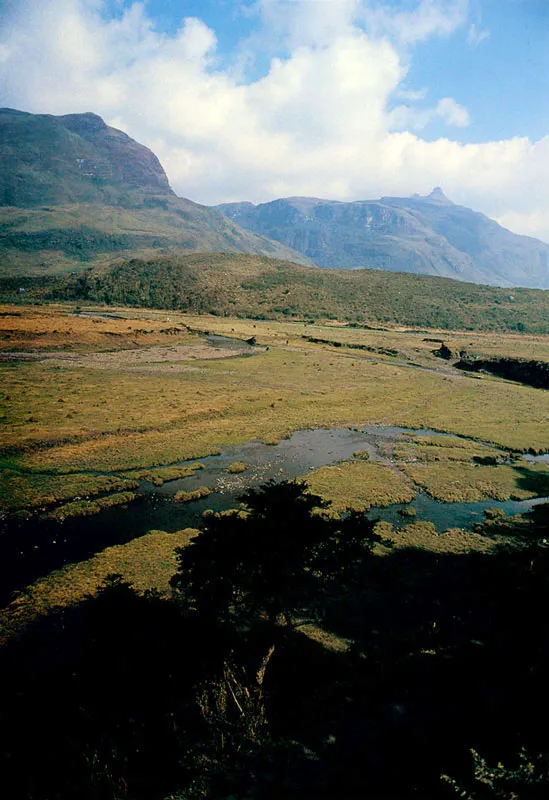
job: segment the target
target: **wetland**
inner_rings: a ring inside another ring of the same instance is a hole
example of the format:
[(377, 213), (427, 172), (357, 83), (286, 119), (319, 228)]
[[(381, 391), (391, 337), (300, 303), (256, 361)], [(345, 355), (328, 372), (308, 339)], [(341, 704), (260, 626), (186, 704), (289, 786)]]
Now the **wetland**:
[(487, 357), (499, 353), (544, 360), (549, 352), (546, 337), (454, 332), (361, 329), (329, 323), (243, 320), (134, 309), (61, 306), (5, 306), (0, 319), (3, 425), (1, 525), (2, 603), (8, 606), (14, 593), (72, 564), (91, 561), (104, 551), (160, 530), (172, 535), (199, 527), (204, 514), (225, 512), (238, 506), (241, 493), (270, 481), (300, 479), (327, 502), (332, 516), (362, 509), (383, 525), (384, 534), (400, 547), (411, 542), (431, 550), (488, 551), (501, 542), (475, 532), (492, 508), (511, 516), (526, 512), (549, 497), (549, 403), (546, 391), (483, 374), (466, 374), (436, 355), (442, 341), (455, 353), (466, 346)]

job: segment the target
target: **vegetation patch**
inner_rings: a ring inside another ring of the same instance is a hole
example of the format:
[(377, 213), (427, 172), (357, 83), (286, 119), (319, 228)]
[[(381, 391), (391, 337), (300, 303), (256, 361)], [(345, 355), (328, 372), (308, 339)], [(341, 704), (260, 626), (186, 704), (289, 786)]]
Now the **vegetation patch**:
[[(502, 547), (509, 547), (509, 540), (506, 536), (486, 535), (480, 532), (472, 532), (456, 528), (447, 530), (439, 534), (433, 523), (424, 521), (414, 521), (396, 529), (390, 522), (378, 522), (375, 528), (376, 532), (388, 543), (394, 548), (404, 549), (411, 548), (444, 554), (491, 553)], [(379, 554), (386, 553), (382, 545), (378, 550)]]
[(7, 638), (20, 630), (35, 618), (51, 613), (54, 609), (66, 607), (77, 603), (94, 594), (110, 575), (116, 574), (132, 584), (138, 592), (156, 590), (165, 596), (169, 596), (169, 582), (176, 569), (177, 561), (174, 550), (187, 544), (197, 532), (193, 529), (186, 529), (175, 533), (153, 531), (126, 544), (109, 547), (88, 560), (66, 566), (37, 581), (20, 593), (6, 609), (0, 612), (0, 644)]
[(493, 464), (506, 459), (508, 454), (475, 442), (449, 436), (438, 436), (426, 437), (418, 436), (411, 441), (400, 444), (394, 448), (394, 455), (399, 459), (405, 461), (419, 461), (423, 462), (442, 461), (454, 461), (471, 462), (472, 460), (493, 459)]
[(431, 276), (373, 270), (320, 270), (265, 258), (235, 254), (203, 254), (196, 253), (119, 260), (110, 267), (99, 267), (79, 275), (60, 278), (55, 285), (49, 287), (49, 299), (132, 305), (262, 319), (336, 319), (353, 324), (396, 324), (422, 328), (515, 331), (548, 333), (549, 299), (543, 290), (515, 288), (511, 296), (508, 289), (484, 286)]
[(82, 504), (99, 495), (108, 492), (112, 493), (137, 489), (138, 483), (134, 480), (112, 476), (101, 476), (80, 474), (58, 475), (36, 472), (29, 472), (9, 466), (11, 462), (4, 462), (7, 466), (0, 471), (0, 510), (12, 512), (24, 509), (33, 510), (43, 510), (48, 507), (83, 494)]
[(154, 468), (155, 469), (135, 470), (125, 473), (130, 477), (149, 482), (156, 486), (162, 486), (164, 483), (192, 476), (197, 470), (204, 469), (204, 465), (199, 463), (186, 465)]
[(177, 503), (185, 503), (197, 500), (208, 496), (212, 492), (209, 488), (205, 486), (199, 486), (196, 490), (186, 491), (181, 491), (177, 492), (174, 496), (174, 501)]
[(85, 500), (75, 501), (63, 505), (53, 510), (42, 515), (43, 519), (53, 519), (58, 521), (62, 521), (67, 518), (89, 516), (97, 514), (104, 510), (114, 507), (128, 504), (132, 502), (136, 499), (137, 495), (132, 492), (123, 492), (92, 500)]
[(522, 500), (544, 495), (549, 489), (549, 471), (542, 465), (525, 468), (517, 468), (505, 465), (489, 466), (451, 462), (415, 463), (402, 464), (402, 468), (413, 481), (435, 499), (446, 502), (472, 502), (490, 499), (502, 501), (511, 499)]
[(226, 467), (226, 472), (232, 474), (237, 474), (245, 472), (249, 468), (247, 464), (241, 461), (237, 461), (230, 464)]
[(393, 504), (410, 502), (416, 494), (401, 474), (386, 466), (362, 461), (353, 461), (331, 466), (323, 467), (310, 473), (306, 477), (310, 492), (320, 496), (331, 504), (330, 509), (338, 514), (352, 508), (360, 512), (373, 507), (385, 507)]

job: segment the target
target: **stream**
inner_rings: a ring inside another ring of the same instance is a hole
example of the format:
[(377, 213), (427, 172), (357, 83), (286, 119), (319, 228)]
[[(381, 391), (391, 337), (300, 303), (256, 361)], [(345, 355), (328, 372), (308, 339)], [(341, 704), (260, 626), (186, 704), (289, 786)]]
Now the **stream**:
[[(25, 523), (8, 523), (0, 534), (0, 604), (8, 602), (13, 591), (66, 564), (81, 561), (111, 545), (125, 543), (154, 529), (171, 532), (198, 525), (203, 510), (221, 511), (237, 505), (239, 496), (249, 487), (257, 486), (270, 479), (281, 480), (305, 476), (309, 471), (350, 459), (356, 450), (367, 450), (371, 460), (387, 463), (379, 451), (379, 444), (411, 434), (430, 436), (447, 436), (432, 430), (413, 430), (391, 426), (365, 426), (360, 429), (323, 429), (299, 431), (274, 446), (255, 441), (229, 448), (221, 454), (199, 459), (205, 467), (191, 476), (168, 482), (159, 488), (145, 482), (140, 483), (138, 500), (126, 507), (112, 508), (94, 516), (66, 520), (62, 523), (34, 519)], [(440, 502), (419, 491), (410, 504), (396, 504), (386, 508), (372, 508), (368, 515), (402, 526), (406, 522), (399, 513), (404, 508), (415, 508), (418, 520), (432, 521), (439, 532), (452, 527), (470, 528), (483, 519), (485, 509), (498, 507), (508, 514), (524, 513), (539, 503), (548, 502), (549, 498), (538, 498), (522, 501)], [(213, 492), (208, 496), (189, 503), (173, 503), (175, 492), (192, 490), (205, 485)], [(241, 474), (228, 474), (227, 467), (234, 461), (244, 462), (249, 468)], [(549, 461), (549, 454), (539, 456), (524, 456), (529, 462)]]

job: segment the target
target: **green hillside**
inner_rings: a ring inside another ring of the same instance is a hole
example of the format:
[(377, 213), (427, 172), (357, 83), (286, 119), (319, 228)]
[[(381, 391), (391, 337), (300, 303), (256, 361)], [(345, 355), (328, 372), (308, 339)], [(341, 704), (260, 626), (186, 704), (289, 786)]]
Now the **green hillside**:
[[(162, 308), (229, 316), (244, 316), (258, 319), (283, 318), (337, 319), (352, 324), (424, 327), (447, 329), (521, 331), (540, 334), (549, 332), (549, 292), (522, 288), (502, 289), (429, 276), (369, 270), (353, 270), (325, 271), (261, 257), (230, 254), (191, 254), (143, 259), (120, 259), (117, 263), (39, 285), (30, 283), (27, 290), (28, 296)], [(4, 282), (0, 284), (3, 299), (10, 299), (16, 289), (16, 282)]]
[(159, 161), (151, 151), (122, 132), (108, 126), (96, 114), (79, 114), (62, 116), (36, 115), (0, 108), (0, 269), (3, 275), (50, 274), (77, 270), (100, 263), (108, 256), (177, 247), (188, 251), (257, 253), (309, 263), (309, 259), (278, 243), (244, 230), (217, 211), (176, 196)]

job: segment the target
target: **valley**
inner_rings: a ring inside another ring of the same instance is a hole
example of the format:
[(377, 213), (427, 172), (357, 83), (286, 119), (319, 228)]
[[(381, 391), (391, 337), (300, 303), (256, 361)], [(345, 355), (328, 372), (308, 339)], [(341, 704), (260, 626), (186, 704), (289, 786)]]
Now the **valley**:
[[(530, 454), (549, 452), (549, 399), (545, 390), (481, 373), (465, 373), (437, 354), (442, 342), (454, 354), (467, 350), (484, 357), (504, 356), (549, 363), (549, 341), (546, 336), (433, 330), (363, 329), (337, 323), (242, 319), (123, 307), (17, 304), (0, 308), (3, 437), (2, 490), (4, 587), (23, 589), (25, 580), (41, 579), (42, 603), (15, 601), (4, 622), (32, 608), (50, 608), (52, 595), (45, 591), (44, 568), (65, 570), (66, 561), (100, 558), (106, 546), (130, 547), (131, 574), (151, 573), (146, 549), (131, 549), (130, 540), (161, 528), (172, 533), (199, 525), (201, 513), (231, 508), (244, 488), (272, 479), (305, 479), (313, 491), (331, 502), (330, 514), (373, 508), (393, 542), (458, 552), (493, 549), (499, 540), (469, 530), (483, 521), (483, 510), (497, 507), (512, 515), (529, 509), (524, 500), (549, 497), (549, 463)], [(68, 603), (80, 598), (70, 570), (55, 577), (54, 586), (66, 575), (64, 595)], [(177, 505), (175, 495), (207, 487), (204, 498)]]
[(92, 113), (54, 115), (0, 109), (0, 767), (15, 800), (270, 800), (274, 797), (450, 800), (451, 796), (535, 800), (545, 795), (548, 644), (541, 619), (548, 600), (549, 484), (549, 246), (537, 239), (515, 235), (484, 215), (451, 202), (438, 187), (427, 195), (335, 202), (307, 197), (205, 206), (175, 194), (155, 153)]

